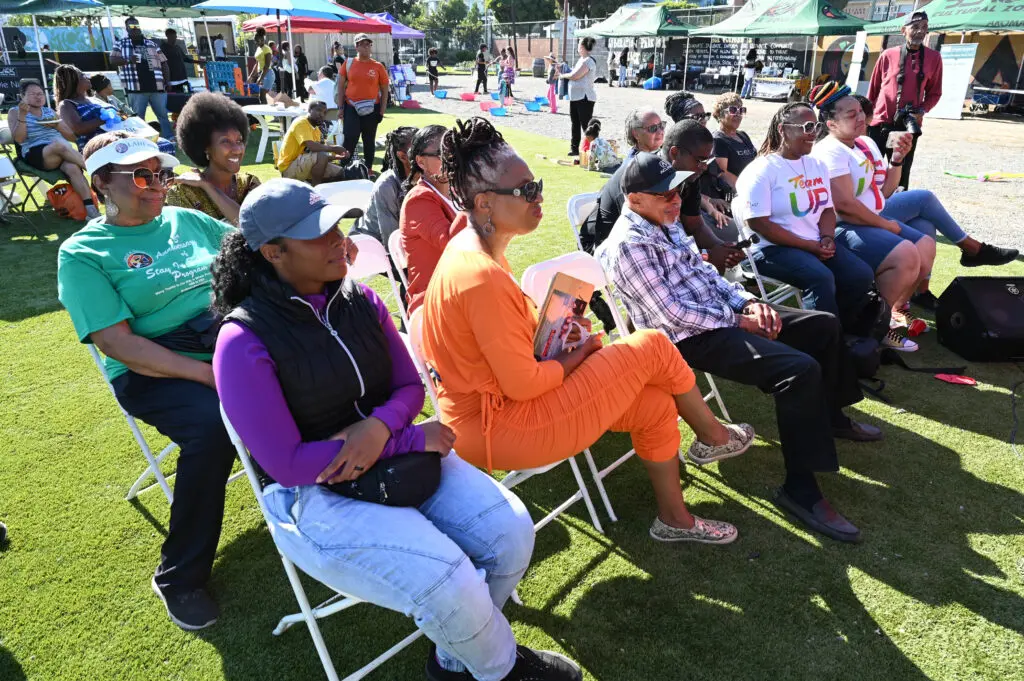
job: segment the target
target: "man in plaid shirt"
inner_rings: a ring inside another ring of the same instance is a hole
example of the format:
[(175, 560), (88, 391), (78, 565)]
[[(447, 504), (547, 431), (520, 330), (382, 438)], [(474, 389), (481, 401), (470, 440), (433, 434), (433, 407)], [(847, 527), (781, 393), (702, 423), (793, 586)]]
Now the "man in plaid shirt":
[(692, 180), (700, 174), (679, 171), (686, 157), (708, 158), (712, 145), (685, 120), (667, 134), (663, 157), (643, 152), (628, 162), (621, 179), (626, 201), (622, 214), (596, 254), (621, 295), (636, 326), (666, 332), (692, 368), (758, 388), (775, 397), (780, 441), (786, 469), (786, 480), (775, 496), (775, 503), (814, 530), (840, 541), (859, 542), (860, 531), (831, 507), (818, 486), (814, 473), (839, 471), (834, 437), (860, 441), (880, 440), (880, 429), (850, 420), (841, 409), (863, 398), (850, 362), (845, 361), (845, 346), (840, 325), (831, 314), (763, 304), (737, 284), (728, 283), (698, 252), (694, 240), (684, 232), (678, 221), (683, 195), (700, 191)]
[(144, 120), (147, 109), (151, 105), (160, 125), (162, 138), (174, 140), (174, 133), (167, 113), (167, 95), (164, 84), (169, 81), (167, 59), (156, 43), (144, 37), (138, 19), (129, 16), (125, 22), (128, 35), (115, 43), (110, 55), (110, 63), (118, 69), (119, 76), (126, 92), (129, 106)]

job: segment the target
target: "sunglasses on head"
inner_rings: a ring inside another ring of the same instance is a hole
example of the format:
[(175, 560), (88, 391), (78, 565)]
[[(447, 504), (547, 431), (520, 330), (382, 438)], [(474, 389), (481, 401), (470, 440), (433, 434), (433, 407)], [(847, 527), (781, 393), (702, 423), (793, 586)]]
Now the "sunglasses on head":
[(132, 175), (135, 186), (140, 189), (152, 188), (156, 185), (163, 187), (167, 187), (175, 177), (175, 172), (171, 169), (162, 169), (155, 173), (151, 170), (147, 168), (138, 168), (132, 171), (111, 171), (111, 174), (119, 174)]
[(684, 118), (700, 122), (705, 122), (710, 119), (712, 114), (708, 113), (701, 114), (687, 114)]
[(746, 107), (740, 107), (733, 105), (730, 106), (728, 106), (726, 110), (728, 114), (733, 115), (744, 115), (748, 112)]
[(534, 181), (530, 181), (519, 187), (508, 189), (492, 189), (491, 191), (496, 194), (518, 197), (523, 197), (529, 203), (534, 203), (543, 194), (543, 179)]
[(646, 131), (650, 134), (656, 134), (666, 129), (666, 123), (663, 121), (659, 122), (659, 123), (647, 126), (643, 126), (639, 129)]
[(794, 127), (801, 128), (803, 134), (807, 135), (820, 132), (825, 125), (819, 121), (817, 122), (807, 121), (803, 123), (784, 123), (781, 125), (788, 127)]

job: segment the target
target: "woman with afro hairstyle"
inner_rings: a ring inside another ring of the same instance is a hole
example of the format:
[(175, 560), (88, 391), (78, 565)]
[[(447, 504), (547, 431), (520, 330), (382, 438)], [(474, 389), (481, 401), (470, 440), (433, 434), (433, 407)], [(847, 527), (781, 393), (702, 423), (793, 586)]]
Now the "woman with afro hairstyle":
[[(656, 541), (730, 544), (738, 535), (730, 523), (698, 518), (688, 511), (679, 486), (679, 416), (693, 428), (699, 442), (690, 450), (705, 462), (742, 454), (754, 439), (750, 426), (722, 425), (706, 407), (691, 370), (666, 335), (656, 331), (638, 331), (603, 348), (600, 334), (589, 335), (577, 348), (541, 362), (535, 358), (533, 340), (538, 324), (538, 310), (514, 280), (505, 254), (512, 240), (536, 231), (542, 218), (543, 183), (487, 120), (476, 118), (459, 122), (443, 136), (441, 155), (455, 201), (471, 226), (452, 237), (438, 263), (423, 303), (423, 345), (425, 358), (437, 373), (440, 418), (454, 431), (460, 456), (478, 466), (511, 471), (556, 464), (593, 445), (606, 431), (629, 432), (638, 455), (647, 470), (657, 502), (657, 513), (649, 532)], [(591, 328), (587, 318), (576, 317), (583, 328)]]
[(221, 93), (207, 93), (194, 94), (184, 106), (177, 120), (177, 136), (178, 146), (196, 166), (193, 170), (177, 176), (166, 198), (167, 205), (194, 209), (218, 219), (237, 224), (240, 205), (247, 194), (261, 184), (256, 176), (240, 171), (249, 131), (247, 116), (239, 105)]

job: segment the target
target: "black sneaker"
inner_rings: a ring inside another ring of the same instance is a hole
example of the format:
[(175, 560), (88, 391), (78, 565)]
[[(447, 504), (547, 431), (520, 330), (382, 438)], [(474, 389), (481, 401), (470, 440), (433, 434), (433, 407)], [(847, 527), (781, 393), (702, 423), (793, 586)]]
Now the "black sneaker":
[(550, 651), (535, 651), (524, 646), (517, 646), (516, 661), (513, 668), (503, 681), (581, 681), (583, 677), (582, 670), (573, 661), (561, 654)]
[(426, 675), (427, 681), (474, 681), (474, 677), (467, 671), (455, 672), (447, 670), (441, 667), (436, 657), (436, 645), (432, 643), (430, 646), (426, 668)]
[(164, 604), (170, 620), (182, 629), (190, 631), (199, 630), (210, 626), (216, 622), (219, 614), (218, 606), (205, 589), (199, 588), (186, 593), (167, 596), (159, 588), (154, 577), (151, 581), (152, 588)]
[(912, 304), (920, 308), (933, 312), (937, 311), (938, 298), (929, 290), (923, 292), (913, 294), (910, 300)]
[(568, 155), (570, 157), (576, 157), (580, 155), (578, 151), (570, 151)]
[(990, 266), (1000, 266), (1010, 263), (1018, 257), (1019, 253), (1018, 249), (1009, 249), (982, 243), (977, 254), (971, 256), (964, 251), (961, 256), (960, 264), (965, 267)]

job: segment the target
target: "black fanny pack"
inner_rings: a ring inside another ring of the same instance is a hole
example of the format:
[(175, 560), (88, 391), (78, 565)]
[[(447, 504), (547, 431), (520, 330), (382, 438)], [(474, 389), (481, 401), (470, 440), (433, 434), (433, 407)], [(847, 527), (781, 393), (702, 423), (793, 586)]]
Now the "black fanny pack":
[(441, 455), (434, 452), (414, 452), (380, 460), (354, 480), (322, 485), (333, 492), (352, 499), (396, 507), (416, 507), (421, 505), (435, 493), (440, 484), (441, 470)]
[(176, 353), (209, 354), (213, 353), (222, 317), (211, 310), (207, 310), (178, 327), (162, 335), (148, 339)]

